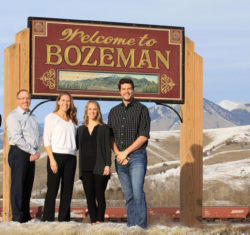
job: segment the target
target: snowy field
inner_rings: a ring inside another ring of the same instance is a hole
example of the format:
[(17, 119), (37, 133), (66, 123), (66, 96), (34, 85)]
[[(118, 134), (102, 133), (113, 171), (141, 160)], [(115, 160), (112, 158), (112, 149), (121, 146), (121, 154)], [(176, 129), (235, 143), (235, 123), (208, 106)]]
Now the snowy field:
[(29, 235), (33, 234), (40, 235), (45, 235), (49, 234), (58, 235), (81, 235), (85, 234), (98, 235), (147, 235), (151, 234), (154, 235), (165, 235), (169, 234), (178, 235), (212, 235), (210, 234), (222, 235), (231, 234), (229, 235), (238, 234), (245, 235), (250, 234), (250, 224), (203, 224), (203, 228), (190, 228), (182, 226), (177, 223), (170, 223), (166, 225), (151, 225), (146, 231), (137, 226), (128, 228), (125, 223), (104, 223), (94, 226), (89, 225), (91, 224), (76, 222), (41, 222), (38, 220), (33, 219), (33, 220), (27, 223), (22, 224), (15, 222), (0, 222), (0, 234), (3, 235), (17, 234), (20, 235)]
[[(205, 145), (203, 151), (209, 153), (204, 157), (203, 174), (203, 188), (204, 192), (209, 190), (215, 193), (213, 186), (219, 189), (221, 186), (227, 185), (232, 188), (237, 193), (237, 197), (247, 191), (250, 187), (250, 158), (249, 154), (250, 132), (250, 126), (239, 126), (235, 127), (225, 128), (204, 130), (204, 134), (211, 139), (209, 143)], [(215, 224), (203, 224), (203, 228), (189, 228), (162, 218), (153, 218), (152, 222), (149, 218), (149, 225), (147, 230), (143, 230), (138, 227), (127, 228), (126, 223), (113, 223), (109, 222), (94, 226), (92, 226), (88, 223), (75, 222), (61, 223), (57, 222), (49, 223), (45, 223), (35, 219), (25, 224), (21, 224), (14, 222), (0, 222), (0, 235), (9, 234), (56, 234), (72, 234), (76, 235), (81, 234), (96, 234), (101, 235), (112, 234), (163, 234), (169, 234), (180, 235), (185, 234), (189, 235), (204, 234), (210, 235), (211, 234), (221, 235), (232, 234), (250, 235), (250, 223), (243, 223), (239, 224), (226, 222), (218, 222)], [(150, 191), (157, 192), (157, 190), (166, 192), (179, 190), (179, 178), (180, 174), (179, 159), (169, 150), (168, 146), (164, 146), (164, 139), (179, 139), (180, 131), (156, 131), (150, 133), (151, 137), (148, 151), (160, 161), (148, 166), (148, 170), (155, 171), (154, 173), (147, 176), (146, 180), (150, 186)], [(249, 143), (244, 148), (240, 149), (226, 148), (225, 143), (229, 140), (238, 143)], [(222, 205), (229, 206), (236, 205), (232, 201), (215, 197), (214, 201), (212, 201), (213, 205)], [(119, 185), (116, 172), (114, 173), (107, 187), (116, 190)], [(44, 199), (32, 199), (32, 203), (36, 206), (40, 206), (44, 204)], [(82, 190), (81, 182), (75, 181), (75, 189)], [(230, 158), (231, 154), (235, 154), (240, 152), (234, 160)], [(168, 169), (157, 172), (157, 169), (163, 168), (168, 165)], [(40, 156), (42, 160), (46, 155), (45, 153)], [(76, 205), (78, 199), (72, 200)], [(79, 200), (83, 203), (83, 199)]]

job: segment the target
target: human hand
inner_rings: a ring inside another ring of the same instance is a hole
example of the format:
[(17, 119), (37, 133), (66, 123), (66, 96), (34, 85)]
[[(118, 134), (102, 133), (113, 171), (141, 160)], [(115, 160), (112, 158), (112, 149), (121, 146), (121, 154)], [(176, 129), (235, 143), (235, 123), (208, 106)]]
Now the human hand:
[(125, 151), (123, 151), (119, 152), (119, 153), (116, 157), (117, 161), (121, 164), (124, 160), (125, 158), (126, 160), (127, 155), (123, 152)]
[(53, 159), (54, 160), (50, 160), (50, 167), (53, 173), (56, 174), (58, 171), (58, 167), (57, 162)]
[(127, 165), (130, 159), (131, 158), (127, 158), (123, 160), (121, 164), (122, 165)]
[(130, 159), (129, 157), (128, 159), (128, 152), (127, 154), (126, 150), (119, 152), (119, 154), (117, 156), (117, 160), (120, 164), (125, 165), (127, 164)]
[(105, 166), (104, 170), (103, 175), (109, 175), (110, 173), (110, 167), (109, 166)]
[(30, 158), (30, 160), (31, 162), (36, 160), (40, 158), (40, 154), (41, 153), (37, 152), (33, 155), (31, 153)]

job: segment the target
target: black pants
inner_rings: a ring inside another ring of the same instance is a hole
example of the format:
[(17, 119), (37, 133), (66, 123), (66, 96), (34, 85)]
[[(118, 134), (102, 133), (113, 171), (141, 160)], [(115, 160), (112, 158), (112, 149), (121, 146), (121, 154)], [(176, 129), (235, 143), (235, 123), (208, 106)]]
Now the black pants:
[(83, 186), (85, 193), (87, 201), (88, 209), (90, 216), (91, 223), (95, 223), (97, 221), (103, 222), (104, 220), (104, 216), (106, 208), (105, 192), (107, 185), (110, 176), (95, 175), (92, 171), (83, 171), (82, 178)]
[(54, 221), (55, 207), (55, 202), (57, 195), (59, 187), (61, 180), (61, 188), (60, 203), (59, 210), (58, 221), (70, 221), (70, 207), (73, 189), (75, 172), (76, 168), (76, 156), (71, 155), (67, 154), (63, 154), (53, 153), (53, 154), (58, 166), (58, 171), (55, 175), (52, 171), (50, 167), (50, 162), (49, 157), (47, 163), (47, 192), (45, 200), (44, 209), (43, 221)]
[(30, 201), (33, 184), (35, 171), (35, 162), (30, 162), (30, 154), (23, 151), (16, 146), (10, 146), (8, 157), (8, 161), (11, 169), (11, 198), (12, 216), (12, 220), (20, 222), (26, 222), (31, 219), (30, 214)]

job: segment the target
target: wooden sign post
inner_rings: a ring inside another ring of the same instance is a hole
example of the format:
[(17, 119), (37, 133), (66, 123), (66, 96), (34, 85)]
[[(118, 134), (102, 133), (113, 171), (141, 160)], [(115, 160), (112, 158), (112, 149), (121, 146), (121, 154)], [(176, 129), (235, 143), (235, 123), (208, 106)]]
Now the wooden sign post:
[(9, 147), (7, 139), (6, 123), (6, 119), (10, 111), (16, 108), (17, 105), (16, 100), (16, 93), (21, 89), (25, 89), (29, 90), (29, 30), (28, 28), (16, 34), (14, 44), (5, 49), (4, 56), (4, 117), (3, 115), (4, 123), (4, 135), (3, 158), (3, 214), (2, 212), (3, 221), (10, 221), (11, 217), (10, 192), (10, 182), (11, 184), (10, 169), (8, 163), (8, 155)]
[(180, 175), (180, 212), (181, 224), (192, 227), (198, 226), (201, 224), (202, 214), (202, 205), (203, 161), (203, 83), (203, 60), (199, 55), (194, 52), (194, 43), (189, 39), (185, 37), (185, 104), (181, 105), (181, 114), (183, 121), (180, 126), (180, 166), (181, 170)]
[[(180, 180), (181, 222), (183, 225), (192, 227), (201, 225), (202, 211), (202, 149), (203, 144), (202, 133), (203, 111), (203, 95), (202, 90), (203, 66), (201, 57), (194, 52), (194, 43), (185, 37), (185, 104), (181, 105), (181, 114), (183, 121), (180, 128), (180, 165), (181, 165)], [(10, 169), (8, 163), (8, 152), (9, 148), (7, 139), (6, 126), (6, 120), (8, 113), (16, 107), (16, 94), (19, 89), (25, 89), (29, 90), (30, 85), (29, 72), (29, 56), (30, 40), (29, 36), (30, 32), (28, 27), (16, 35), (14, 44), (5, 49), (4, 60), (4, 143), (3, 166), (3, 220), (8, 222), (11, 218), (10, 191)]]

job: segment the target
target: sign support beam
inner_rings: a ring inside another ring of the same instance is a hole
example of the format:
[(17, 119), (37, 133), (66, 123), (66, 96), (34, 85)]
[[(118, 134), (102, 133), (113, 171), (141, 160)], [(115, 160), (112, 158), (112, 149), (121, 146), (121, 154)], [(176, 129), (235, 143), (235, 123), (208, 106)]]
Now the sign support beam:
[(6, 121), (8, 115), (10, 111), (16, 108), (16, 93), (21, 89), (25, 89), (29, 90), (29, 29), (27, 28), (16, 34), (15, 39), (15, 43), (5, 49), (4, 56), (4, 114), (3, 118), (4, 122), (4, 135), (3, 158), (3, 216), (3, 221), (10, 221), (12, 216), (11, 211), (10, 197), (11, 173), (10, 168), (8, 162), (8, 156), (9, 146), (7, 138)]
[(194, 43), (189, 39), (185, 37), (185, 104), (181, 105), (181, 114), (183, 121), (180, 125), (180, 200), (180, 212), (181, 224), (190, 227), (197, 227), (201, 225), (202, 215), (202, 196), (203, 174), (203, 99), (203, 58), (194, 52)]

